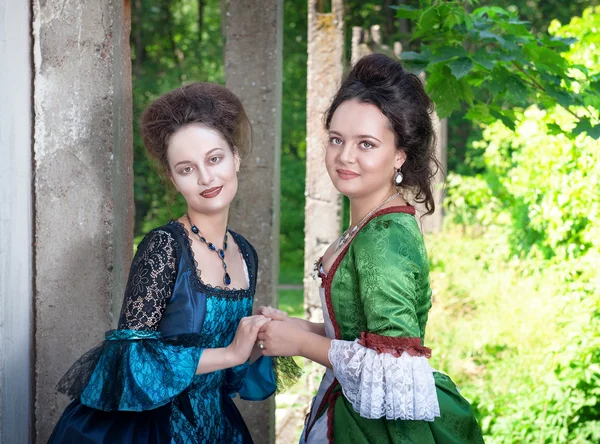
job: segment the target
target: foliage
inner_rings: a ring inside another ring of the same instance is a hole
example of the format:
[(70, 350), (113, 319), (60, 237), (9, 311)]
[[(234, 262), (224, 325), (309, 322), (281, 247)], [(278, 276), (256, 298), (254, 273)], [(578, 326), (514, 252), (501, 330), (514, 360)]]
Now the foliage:
[[(398, 17), (410, 19), (416, 23), (411, 39), (421, 43), (419, 52), (408, 51), (401, 54), (405, 67), (416, 72), (427, 71), (427, 89), (435, 103), (440, 117), (448, 117), (464, 104), (470, 106), (466, 118), (483, 123), (491, 123), (498, 119), (514, 130), (515, 110), (535, 103), (544, 108), (551, 109), (558, 105), (570, 112), (576, 117), (577, 124), (571, 132), (575, 135), (585, 132), (600, 139), (600, 128), (591, 110), (600, 105), (600, 77), (594, 75), (583, 65), (571, 62), (561, 54), (569, 49), (575, 39), (546, 35), (538, 37), (527, 28), (528, 22), (520, 19), (516, 13), (496, 6), (477, 6), (479, 2), (472, 0), (467, 2), (474, 10), (465, 7), (461, 1), (421, 0), (419, 9), (405, 5), (396, 7)], [(579, 106), (577, 114), (570, 109)]]
[[(479, 174), (469, 177), (452, 175), (449, 180), (450, 189), (447, 201), (449, 232), (433, 242), (434, 283), (443, 274), (442, 293), (450, 299), (434, 310), (432, 322), (446, 323), (434, 340), (443, 350), (451, 346), (459, 358), (448, 357), (448, 363), (461, 373), (466, 390), (473, 399), (489, 442), (591, 443), (600, 441), (600, 275), (597, 264), (600, 260), (600, 195), (595, 188), (600, 178), (600, 141), (581, 133), (568, 138), (565, 134), (578, 125), (574, 115), (561, 108), (544, 109), (534, 105), (515, 113), (514, 130), (499, 121), (484, 128), (482, 140), (472, 145), (470, 159), (478, 159)], [(576, 18), (567, 26), (551, 25), (552, 31), (560, 35), (573, 35), (579, 40), (564, 56), (570, 63), (575, 60), (593, 74), (600, 68), (596, 54), (597, 37), (593, 31), (600, 14), (598, 8), (586, 10), (582, 19)], [(464, 330), (478, 332), (474, 339), (453, 339)], [(458, 248), (469, 253), (456, 262), (450, 253)], [(461, 321), (454, 323), (445, 318), (458, 315)], [(592, 110), (594, 118), (598, 119), (598, 110)]]

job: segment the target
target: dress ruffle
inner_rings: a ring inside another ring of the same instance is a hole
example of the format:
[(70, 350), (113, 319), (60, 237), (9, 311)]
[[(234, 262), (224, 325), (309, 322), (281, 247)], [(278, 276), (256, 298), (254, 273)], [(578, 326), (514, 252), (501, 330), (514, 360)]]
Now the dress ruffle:
[(424, 356), (412, 356), (406, 352), (397, 357), (390, 353), (379, 353), (354, 341), (332, 340), (329, 357), (334, 373), (342, 388), (343, 393), (355, 411), (365, 418), (376, 419), (384, 417), (388, 419), (417, 420), (431, 421), (440, 416), (440, 411), (432, 369)]
[(203, 349), (199, 347), (200, 337), (196, 334), (186, 334), (166, 339), (161, 337), (160, 332), (141, 330), (111, 330), (106, 333), (104, 342), (83, 355), (69, 370), (58, 383), (58, 390), (73, 399), (80, 398), (82, 404), (102, 411), (141, 411), (153, 409), (164, 405), (171, 401), (192, 384)]

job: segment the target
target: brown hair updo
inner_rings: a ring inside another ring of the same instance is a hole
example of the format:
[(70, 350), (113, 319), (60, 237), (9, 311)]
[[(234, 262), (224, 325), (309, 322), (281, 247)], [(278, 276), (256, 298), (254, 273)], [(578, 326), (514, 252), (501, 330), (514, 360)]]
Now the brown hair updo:
[(219, 132), (228, 143), (231, 149), (243, 158), (249, 153), (251, 142), (251, 126), (242, 104), (235, 94), (221, 85), (209, 83), (192, 83), (164, 94), (149, 105), (141, 116), (141, 133), (146, 149), (151, 156), (157, 159), (166, 174), (170, 174), (167, 153), (170, 137), (179, 129), (188, 124), (197, 123), (204, 125)]
[(401, 169), (403, 180), (400, 187), (412, 191), (416, 202), (425, 204), (428, 214), (434, 213), (435, 206), (431, 181), (440, 166), (434, 155), (435, 134), (431, 116), (434, 111), (434, 104), (425, 91), (421, 80), (415, 75), (404, 70), (399, 63), (382, 54), (371, 54), (360, 59), (344, 80), (325, 115), (325, 128), (329, 130), (332, 117), (339, 105), (347, 100), (356, 100), (374, 105), (386, 116), (395, 135), (396, 148), (406, 152), (406, 160)]

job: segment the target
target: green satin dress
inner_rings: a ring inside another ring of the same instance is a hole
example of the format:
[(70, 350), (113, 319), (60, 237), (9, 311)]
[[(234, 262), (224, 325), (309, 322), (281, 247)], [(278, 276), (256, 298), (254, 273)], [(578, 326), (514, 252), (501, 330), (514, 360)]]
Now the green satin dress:
[(301, 443), (411, 443), (424, 444), (483, 443), (481, 432), (470, 406), (448, 376), (432, 369), (427, 362), (432, 351), (423, 345), (431, 297), (427, 252), (412, 206), (386, 208), (374, 214), (342, 252), (325, 276), (318, 261), (317, 268), (321, 273), (326, 331), (333, 340), (329, 355), (334, 370), (328, 370), (312, 407), (301, 439)]

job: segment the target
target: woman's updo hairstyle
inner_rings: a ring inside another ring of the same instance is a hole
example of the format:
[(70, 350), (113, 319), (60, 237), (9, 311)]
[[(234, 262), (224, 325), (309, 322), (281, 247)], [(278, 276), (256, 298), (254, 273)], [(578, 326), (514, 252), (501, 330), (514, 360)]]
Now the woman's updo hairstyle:
[(428, 214), (433, 213), (435, 208), (431, 181), (440, 166), (434, 155), (435, 134), (431, 116), (434, 111), (434, 104), (425, 91), (421, 80), (415, 75), (404, 70), (399, 63), (382, 54), (371, 54), (360, 59), (346, 77), (334, 98), (325, 116), (325, 128), (329, 130), (333, 115), (340, 104), (351, 99), (377, 106), (387, 118), (395, 135), (396, 148), (406, 152), (406, 160), (401, 169), (403, 180), (400, 187), (412, 191), (416, 202), (424, 204)]
[(251, 126), (242, 104), (235, 94), (221, 85), (209, 83), (192, 83), (164, 94), (149, 105), (141, 116), (141, 134), (148, 153), (157, 160), (165, 173), (170, 174), (167, 154), (168, 146), (171, 136), (179, 129), (189, 124), (196, 123), (202, 124), (220, 133), (228, 143), (231, 149), (243, 158), (249, 152), (251, 145)]

